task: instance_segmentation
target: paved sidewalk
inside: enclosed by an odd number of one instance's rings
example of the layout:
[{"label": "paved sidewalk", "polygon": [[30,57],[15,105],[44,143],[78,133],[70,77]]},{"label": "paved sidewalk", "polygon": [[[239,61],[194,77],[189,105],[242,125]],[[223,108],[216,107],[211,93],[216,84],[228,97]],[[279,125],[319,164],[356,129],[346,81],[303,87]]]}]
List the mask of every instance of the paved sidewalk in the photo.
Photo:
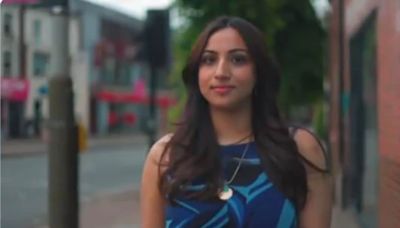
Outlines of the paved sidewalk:
[{"label": "paved sidewalk", "polygon": [[[140,218],[139,213],[140,209],[139,200],[139,190],[133,191],[123,193],[113,194],[97,197],[81,205],[81,228],[88,228],[94,227],[102,228],[115,228],[140,227]],[[351,210],[342,210],[339,205],[335,205],[333,210],[331,228],[358,228],[362,227],[357,223],[355,212]],[[340,173],[336,177],[335,193],[336,199],[340,199]]]},{"label": "paved sidewalk", "polygon": [[[96,197],[90,201],[81,203],[79,210],[80,210],[79,220],[80,228],[133,228],[140,227],[139,202],[139,193],[136,189],[131,191],[111,194]],[[36,225],[35,228],[49,228],[46,220],[38,223],[42,225]]]},{"label": "paved sidewalk", "polygon": [[[81,205],[81,212],[80,223],[82,228],[90,228],[94,227],[99,228],[117,228],[140,227],[140,217],[139,213],[140,209],[139,200],[139,193],[137,190],[128,192],[103,196],[85,203]],[[332,222],[331,228],[360,228],[355,219],[355,216],[353,212],[348,210],[342,211],[339,207],[335,207],[333,211]]]},{"label": "paved sidewalk", "polygon": [[[48,144],[37,137],[33,139],[16,139],[6,140],[2,139],[1,144],[1,157],[9,157],[31,155],[47,153],[48,149]],[[117,134],[101,136],[96,136],[88,139],[88,149],[93,149],[105,147],[109,147],[121,145],[132,145],[140,143],[147,143],[147,135],[136,133],[138,134]]]},{"label": "paved sidewalk", "polygon": [[338,207],[334,207],[333,212],[332,219],[331,228],[360,228],[360,226],[357,222],[355,217],[355,213],[353,211],[349,210],[342,210]]},{"label": "paved sidewalk", "polygon": [[[127,190],[123,192],[112,193],[94,196],[94,197],[87,201],[82,202],[80,206],[80,227],[83,228],[128,228],[140,227],[140,204],[139,187],[131,190]],[[333,210],[331,228],[359,228],[361,227],[357,222],[355,212],[351,210],[342,210],[339,205],[335,205]],[[46,228],[49,226],[42,226],[37,227],[40,228]],[[42,224],[47,224],[44,220]]]},{"label": "paved sidewalk", "polygon": [[337,205],[337,201],[338,201],[342,198],[341,193],[342,186],[341,183],[342,178],[342,174],[343,173],[339,172],[335,174],[335,194],[336,204],[333,209],[332,218],[331,228],[359,228],[361,227],[357,221],[356,218],[356,212],[350,209],[342,210],[340,206],[341,205]]},{"label": "paved sidewalk", "polygon": [[83,228],[127,228],[140,227],[139,202],[139,191],[129,191],[131,192],[120,193],[102,197],[88,202],[81,205],[81,210],[80,227]]}]

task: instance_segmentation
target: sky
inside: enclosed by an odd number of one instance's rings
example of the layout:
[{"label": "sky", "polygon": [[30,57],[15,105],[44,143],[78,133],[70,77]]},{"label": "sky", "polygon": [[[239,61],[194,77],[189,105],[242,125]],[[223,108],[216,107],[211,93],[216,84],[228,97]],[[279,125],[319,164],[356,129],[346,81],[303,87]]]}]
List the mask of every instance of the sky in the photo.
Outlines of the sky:
[{"label": "sky", "polygon": [[173,1],[174,0],[85,0],[87,1],[111,8],[128,15],[136,17],[139,19],[145,19],[147,9],[164,9],[170,6]]}]

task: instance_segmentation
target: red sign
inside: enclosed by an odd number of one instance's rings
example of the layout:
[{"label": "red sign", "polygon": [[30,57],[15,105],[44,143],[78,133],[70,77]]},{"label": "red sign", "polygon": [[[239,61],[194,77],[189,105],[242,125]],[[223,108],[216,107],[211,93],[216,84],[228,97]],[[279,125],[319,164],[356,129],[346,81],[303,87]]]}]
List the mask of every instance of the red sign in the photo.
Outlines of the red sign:
[{"label": "red sign", "polygon": [[[129,92],[120,92],[104,90],[99,91],[96,95],[97,98],[102,101],[116,103],[131,103],[142,104],[146,105],[150,103],[150,98],[146,86],[146,82],[143,78],[139,78],[136,82],[133,87],[133,91]],[[167,108],[172,106],[176,104],[176,100],[168,95],[162,95],[158,94],[156,98],[156,105],[162,108]]]},{"label": "red sign", "polygon": [[24,79],[14,78],[6,78],[2,77],[1,80],[1,97],[9,100],[16,101],[24,101],[27,99],[29,92],[29,81]]},{"label": "red sign", "polygon": [[133,95],[136,96],[144,98],[148,96],[148,94],[146,86],[146,81],[142,78],[141,78],[137,80],[133,87]]},{"label": "red sign", "polygon": [[[113,91],[108,91],[104,90],[97,93],[96,96],[99,100],[107,102],[118,103],[131,103],[142,104],[146,105],[149,104],[149,97],[147,96],[144,97],[130,93],[117,92]],[[160,96],[160,95],[156,97],[156,105],[157,105],[162,108],[167,108],[172,106],[176,104],[176,100],[167,96]]]},{"label": "red sign", "polygon": [[113,126],[119,123],[120,122],[130,125],[134,125],[137,119],[137,117],[135,113],[131,112],[124,113],[122,114],[118,114],[117,112],[113,112],[113,111],[109,113],[108,118],[108,124],[111,126]]}]

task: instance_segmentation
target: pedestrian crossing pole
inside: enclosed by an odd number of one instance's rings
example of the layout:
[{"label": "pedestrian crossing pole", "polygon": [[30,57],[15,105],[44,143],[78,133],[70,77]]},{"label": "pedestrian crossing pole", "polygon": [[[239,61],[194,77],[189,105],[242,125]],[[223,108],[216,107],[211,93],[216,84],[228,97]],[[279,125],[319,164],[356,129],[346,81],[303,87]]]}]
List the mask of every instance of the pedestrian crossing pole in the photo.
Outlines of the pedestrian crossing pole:
[{"label": "pedestrian crossing pole", "polygon": [[50,131],[49,138],[49,202],[48,208],[49,218],[49,228],[77,228],[79,225],[79,211],[78,170],[78,145],[77,128],[74,116],[73,85],[70,75],[69,42],[69,23],[68,0],[62,1],[62,8],[58,7],[53,16],[53,22],[54,40],[57,53],[54,57],[54,64],[57,71],[49,81],[49,111],[50,117],[48,126]]},{"label": "pedestrian crossing pole", "polygon": [[169,55],[169,34],[169,9],[152,9],[147,11],[147,16],[145,26],[145,45],[147,58],[150,69],[150,82],[149,86],[150,90],[149,109],[149,118],[147,124],[147,128],[149,136],[149,148],[155,143],[159,127],[157,111],[157,91],[160,74],[161,71],[167,67]]}]

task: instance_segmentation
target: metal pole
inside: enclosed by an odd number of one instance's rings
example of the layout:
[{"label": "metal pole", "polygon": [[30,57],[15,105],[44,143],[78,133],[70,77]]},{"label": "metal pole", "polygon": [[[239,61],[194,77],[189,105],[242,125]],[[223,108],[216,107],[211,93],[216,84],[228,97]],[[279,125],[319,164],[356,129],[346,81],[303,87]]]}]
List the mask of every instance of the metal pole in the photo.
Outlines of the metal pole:
[{"label": "metal pole", "polygon": [[24,34],[25,28],[25,17],[26,7],[23,3],[20,7],[19,24],[19,31],[20,35],[19,46],[20,50],[19,51],[19,57],[20,65],[19,63],[20,71],[20,77],[25,78],[26,78],[26,55],[25,36],[24,38],[25,32]]},{"label": "metal pole", "polygon": [[54,60],[56,71],[50,80],[49,85],[49,103],[50,115],[49,128],[50,132],[49,151],[49,226],[52,228],[75,228],[79,226],[78,176],[78,154],[77,131],[74,116],[74,109],[72,81],[70,76],[69,51],[69,32],[68,7],[66,7],[63,13],[55,15],[53,21],[54,25],[54,40],[57,44],[57,53]]},{"label": "metal pole", "polygon": [[[19,36],[20,34],[19,43],[19,66],[20,70],[19,75],[20,78],[25,79],[26,77],[26,53],[25,36],[24,38],[25,32],[25,17],[26,7],[23,3],[20,7],[19,20]],[[25,135],[24,128],[23,119],[24,119],[22,115],[17,115],[17,116],[13,118],[17,118],[18,125],[17,126],[18,128],[17,133],[17,137],[21,137],[24,133]],[[16,102],[14,101],[16,104],[18,108],[18,112],[22,113],[23,111],[24,102]]]},{"label": "metal pole", "polygon": [[149,63],[150,71],[150,91],[149,114],[149,119],[147,125],[149,133],[149,146],[153,145],[156,139],[158,126],[157,115],[157,89],[158,79],[160,75],[161,70],[165,68],[167,64],[167,53],[169,37],[169,10],[149,10],[147,13],[147,17],[145,31],[146,45],[147,59]]},{"label": "metal pole", "polygon": [[343,0],[339,0],[339,31],[338,35],[339,51],[339,155],[340,161],[343,165],[344,159],[344,141],[343,143],[344,137],[343,135],[344,131],[344,109],[343,105],[344,105],[343,101],[344,97],[343,95],[344,89],[344,5]]},{"label": "metal pole", "polygon": [[344,0],[338,0],[339,26],[338,34],[339,56],[339,97],[338,95],[339,101],[339,123],[338,121],[339,127],[339,157],[340,163],[342,167],[343,172],[342,173],[342,196],[341,203],[342,208],[346,208],[348,205],[350,191],[349,193],[349,181],[348,166],[346,163],[345,158],[344,128],[344,84],[344,38],[345,34],[344,29],[344,19],[345,15],[344,8]]},{"label": "metal pole", "polygon": [[157,68],[151,64],[150,65],[150,90],[149,111],[149,116],[150,116],[148,124],[149,136],[149,147],[150,147],[155,143],[157,130],[156,131],[157,126],[156,107],[156,98],[157,78]]}]

